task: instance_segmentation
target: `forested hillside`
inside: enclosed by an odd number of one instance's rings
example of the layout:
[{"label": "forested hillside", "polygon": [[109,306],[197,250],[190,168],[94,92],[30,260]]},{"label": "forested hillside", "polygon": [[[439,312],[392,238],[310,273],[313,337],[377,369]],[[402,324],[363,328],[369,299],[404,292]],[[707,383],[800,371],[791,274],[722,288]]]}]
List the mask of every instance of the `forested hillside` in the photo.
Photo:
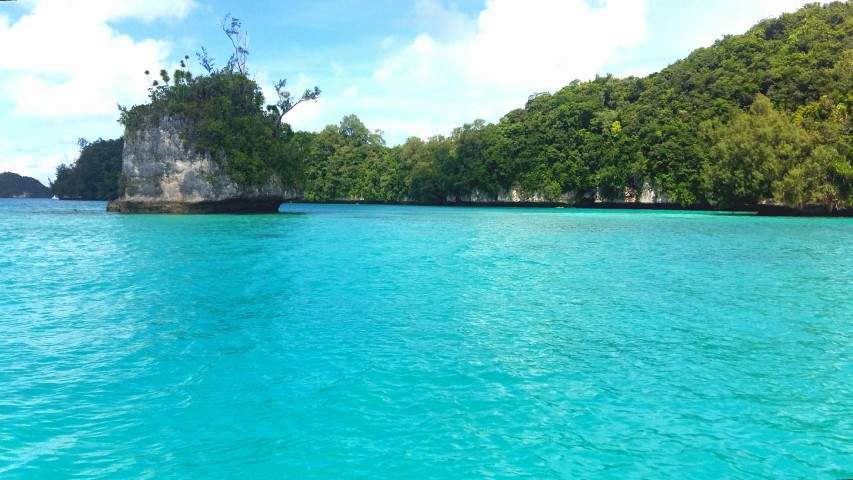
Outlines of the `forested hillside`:
[{"label": "forested hillside", "polygon": [[26,177],[10,172],[4,172],[0,174],[0,198],[20,197],[29,198],[51,198],[51,191],[37,180],[31,177]]},{"label": "forested hillside", "polygon": [[507,113],[496,125],[477,121],[456,128],[448,137],[412,138],[400,146],[386,148],[379,133],[372,133],[353,115],[317,133],[297,134],[304,161],[305,199],[319,201],[349,198],[370,201],[406,200],[438,204],[477,193],[494,198],[502,191],[517,190],[523,195],[584,202],[595,198],[618,201],[637,194],[646,185],[679,204],[750,208],[762,202],[778,202],[799,208],[813,203],[831,210],[850,207],[853,186],[851,110],[853,106],[853,4],[836,2],[827,5],[811,4],[797,12],[762,21],[744,34],[728,36],[645,78],[601,76],[589,82],[574,81],[558,92],[532,95],[524,107]]}]

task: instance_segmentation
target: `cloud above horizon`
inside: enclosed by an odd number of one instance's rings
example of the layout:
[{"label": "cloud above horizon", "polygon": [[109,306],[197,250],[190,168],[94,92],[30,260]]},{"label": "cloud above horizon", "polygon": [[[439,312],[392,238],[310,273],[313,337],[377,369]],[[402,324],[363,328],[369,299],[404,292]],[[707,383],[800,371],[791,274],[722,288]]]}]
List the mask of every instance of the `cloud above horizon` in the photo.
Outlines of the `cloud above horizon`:
[{"label": "cloud above horizon", "polygon": [[26,11],[16,19],[0,13],[0,44],[9,46],[0,57],[0,101],[5,113],[0,119],[4,135],[0,140],[0,171],[14,171],[46,182],[59,163],[71,163],[77,155],[75,138],[106,136],[119,129],[116,123],[116,103],[132,104],[144,101],[148,86],[139,65],[163,66],[171,48],[167,41],[147,39],[138,40],[115,29],[110,23],[126,20],[145,22],[185,19],[196,6],[196,0],[134,0],[121,2],[112,0],[88,0],[84,2],[70,2],[66,0],[33,0],[20,5]]},{"label": "cloud above horizon", "polygon": [[195,0],[161,0],[117,2],[108,0],[89,0],[85,2],[70,2],[63,0],[33,0],[30,11],[13,23],[8,17],[0,17],[0,44],[17,46],[5,51],[0,60],[0,99],[15,103],[14,114],[23,116],[64,117],[98,114],[115,114],[116,102],[127,102],[143,98],[148,85],[138,65],[162,65],[170,50],[168,42],[148,39],[136,40],[111,28],[110,22],[133,19],[148,22],[160,19],[180,19],[186,17],[195,6]]},{"label": "cloud above horizon", "polygon": [[373,72],[373,90],[377,94],[363,96],[364,103],[381,104],[387,131],[392,124],[392,134],[427,136],[438,132],[445,133],[464,122],[482,118],[490,120],[520,105],[532,93],[559,89],[575,78],[588,79],[599,73],[620,49],[640,45],[646,37],[645,0],[601,0],[595,7],[585,0],[488,0],[476,19],[469,19],[451,7],[446,7],[436,0],[418,0],[416,7],[422,25],[441,25],[437,30],[421,32],[410,41],[390,51]]}]

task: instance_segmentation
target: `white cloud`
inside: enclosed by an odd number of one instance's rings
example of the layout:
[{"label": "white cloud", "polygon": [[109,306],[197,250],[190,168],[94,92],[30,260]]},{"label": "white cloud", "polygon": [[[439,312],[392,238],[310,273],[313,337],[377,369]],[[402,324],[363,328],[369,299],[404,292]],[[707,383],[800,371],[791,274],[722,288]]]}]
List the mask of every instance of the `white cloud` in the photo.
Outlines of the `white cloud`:
[{"label": "white cloud", "polygon": [[[484,117],[490,121],[523,103],[532,92],[557,90],[577,78],[590,78],[600,72],[619,49],[639,44],[645,39],[645,0],[605,0],[596,7],[583,0],[489,0],[477,19],[466,19],[457,11],[444,9],[434,0],[421,0],[417,2],[417,11],[430,18],[449,18],[453,26],[437,32],[419,34],[412,41],[389,55],[373,73],[374,86],[370,91],[379,92],[373,98],[383,106],[373,105],[372,110],[384,125],[377,125],[390,133],[392,143],[419,132],[446,133],[465,122]],[[416,129],[394,135],[402,124]],[[368,99],[362,99],[361,106],[368,106]]]},{"label": "white cloud", "polygon": [[607,0],[602,8],[593,8],[585,0],[528,0],[524,2],[509,0],[490,0],[478,19],[478,32],[467,52],[466,64],[470,76],[480,83],[496,83],[531,91],[553,90],[562,87],[575,78],[589,78],[602,71],[603,67],[619,48],[629,47],[641,43],[645,37],[645,6],[642,0]]},{"label": "white cloud", "polygon": [[304,125],[309,124],[320,118],[323,112],[324,101],[322,98],[317,101],[313,101],[303,102],[297,106],[285,115],[284,121],[292,126],[296,130],[304,130]]},{"label": "white cloud", "polygon": [[430,31],[432,35],[441,40],[448,39],[457,39],[470,33],[474,26],[474,22],[456,9],[454,4],[450,8],[446,8],[437,0],[415,0],[415,14],[421,29]]},{"label": "white cloud", "polygon": [[143,98],[147,87],[142,70],[164,64],[170,46],[165,42],[150,40],[137,41],[114,30],[107,22],[130,18],[148,21],[163,18],[183,18],[195,5],[194,0],[166,0],[140,1],[88,0],[84,2],[70,2],[66,0],[38,0],[33,2],[31,11],[14,23],[0,22],[0,45],[15,45],[0,56],[0,70],[5,73],[0,95],[4,95],[15,104],[15,114],[50,117],[115,113],[115,102],[126,103]]},{"label": "white cloud", "polygon": [[[324,106],[323,97],[321,93],[321,97],[315,101],[306,101],[302,102],[298,105],[285,116],[284,121],[292,125],[295,130],[304,129],[304,125],[309,125],[314,123],[321,118],[324,111]],[[302,94],[307,90],[313,90],[319,83],[315,78],[301,73],[294,84],[293,92],[294,96],[301,98]],[[349,89],[343,94],[353,93]]]},{"label": "white cloud", "polygon": [[[441,41],[426,33],[420,34],[407,46],[389,58],[374,73],[374,78],[388,86],[413,84],[420,88],[426,87],[465,86],[479,88],[493,86],[508,87],[521,93],[560,88],[575,78],[588,78],[596,74],[619,49],[640,44],[645,38],[645,4],[643,0],[605,0],[602,7],[595,8],[583,0],[488,0],[477,21],[467,23],[472,30],[465,32],[457,29],[457,34],[451,41]],[[418,3],[434,4],[431,0]]]},{"label": "white cloud", "polygon": [[[410,41],[383,42],[382,48],[389,53],[373,72],[371,81],[360,84],[361,98],[345,98],[369,126],[385,129],[391,143],[402,141],[409,135],[447,134],[453,128],[480,117],[493,122],[513,108],[521,106],[533,92],[556,91],[575,79],[589,80],[597,74],[644,75],[658,70],[726,34],[741,34],[759,20],[800,9],[808,0],[722,0],[711,2],[687,2],[679,0],[487,0],[477,18],[467,18],[455,9],[443,7],[439,0],[416,0],[416,11],[423,29]],[[436,28],[442,18],[447,27]]]},{"label": "white cloud", "polygon": [[90,0],[74,2],[66,0],[32,0],[20,3],[27,11],[17,19],[0,15],[0,44],[6,47],[0,57],[0,101],[4,114],[0,118],[0,128],[7,137],[0,140],[0,169],[34,177],[45,183],[54,175],[56,164],[73,162],[78,154],[75,143],[78,137],[98,138],[118,133],[116,102],[128,105],[144,101],[148,85],[142,72],[147,68],[155,71],[167,63],[170,45],[162,41],[134,39],[115,30],[110,22],[130,19],[143,21],[182,19],[196,6],[195,0]]},{"label": "white cloud", "polygon": [[[309,101],[301,102],[284,116],[283,121],[289,124],[296,130],[304,130],[306,124],[313,124],[320,118],[323,111],[323,99],[322,95],[319,101]],[[318,84],[312,77],[302,74],[297,77],[295,81],[286,83],[285,90],[290,92],[297,102],[300,98],[305,90],[312,89]],[[272,81],[269,80],[269,75],[265,72],[259,72],[255,77],[256,82],[260,85],[262,93],[267,104],[275,104],[278,98]]]},{"label": "white cloud", "polygon": [[4,159],[0,160],[0,172],[13,172],[23,176],[27,176],[35,178],[46,186],[49,186],[49,180],[55,180],[55,174],[56,166],[60,164],[72,164],[76,159],[79,152],[75,149],[68,149],[62,153],[45,155],[29,154]]}]

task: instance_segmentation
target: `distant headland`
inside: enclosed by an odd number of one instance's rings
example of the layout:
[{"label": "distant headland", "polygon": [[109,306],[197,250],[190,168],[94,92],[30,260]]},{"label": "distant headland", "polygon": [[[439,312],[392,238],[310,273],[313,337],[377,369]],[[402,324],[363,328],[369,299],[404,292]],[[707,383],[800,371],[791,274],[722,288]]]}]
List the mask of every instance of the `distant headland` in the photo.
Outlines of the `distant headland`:
[{"label": "distant headland", "polygon": [[0,198],[52,198],[51,189],[45,186],[35,178],[23,176],[10,172],[0,173]]}]

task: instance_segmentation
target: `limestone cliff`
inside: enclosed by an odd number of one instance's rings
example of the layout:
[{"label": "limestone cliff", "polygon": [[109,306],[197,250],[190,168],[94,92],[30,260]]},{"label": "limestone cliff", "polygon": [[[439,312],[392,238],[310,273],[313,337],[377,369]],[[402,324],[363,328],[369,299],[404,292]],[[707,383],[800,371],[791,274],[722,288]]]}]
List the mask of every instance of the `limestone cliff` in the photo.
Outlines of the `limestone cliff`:
[{"label": "limestone cliff", "polygon": [[162,118],[159,125],[142,128],[134,132],[126,132],[122,160],[122,180],[124,187],[122,197],[108,204],[108,211],[126,213],[274,213],[284,201],[298,197],[298,192],[286,189],[276,175],[270,175],[269,180],[259,185],[243,185],[230,178],[219,164],[208,154],[201,154],[195,151],[182,135],[185,130],[180,120],[169,118]]},{"label": "limestone cliff", "polygon": [[[640,191],[627,187],[613,196],[606,197],[597,192],[591,197],[584,197],[570,193],[563,193],[556,197],[549,197],[538,191],[527,192],[519,188],[501,189],[494,195],[475,188],[465,195],[448,195],[438,204],[443,205],[522,207],[550,207],[559,206],[603,208],[646,209],[681,209],[690,208],[697,209],[703,206],[685,207],[673,202],[669,196],[659,192],[646,181]],[[325,199],[325,203],[373,203],[416,204],[420,203],[406,197],[393,200],[376,201],[358,197]]]},{"label": "limestone cliff", "polygon": [[613,197],[606,197],[596,192],[594,198],[587,198],[569,193],[564,193],[555,198],[550,198],[539,192],[525,192],[517,188],[509,190],[500,190],[494,197],[475,188],[469,194],[461,196],[448,196],[446,200],[447,204],[525,206],[581,206],[592,207],[605,205],[610,206],[621,206],[626,208],[677,207],[667,195],[659,193],[653,186],[646,182],[640,192],[627,187]]}]

